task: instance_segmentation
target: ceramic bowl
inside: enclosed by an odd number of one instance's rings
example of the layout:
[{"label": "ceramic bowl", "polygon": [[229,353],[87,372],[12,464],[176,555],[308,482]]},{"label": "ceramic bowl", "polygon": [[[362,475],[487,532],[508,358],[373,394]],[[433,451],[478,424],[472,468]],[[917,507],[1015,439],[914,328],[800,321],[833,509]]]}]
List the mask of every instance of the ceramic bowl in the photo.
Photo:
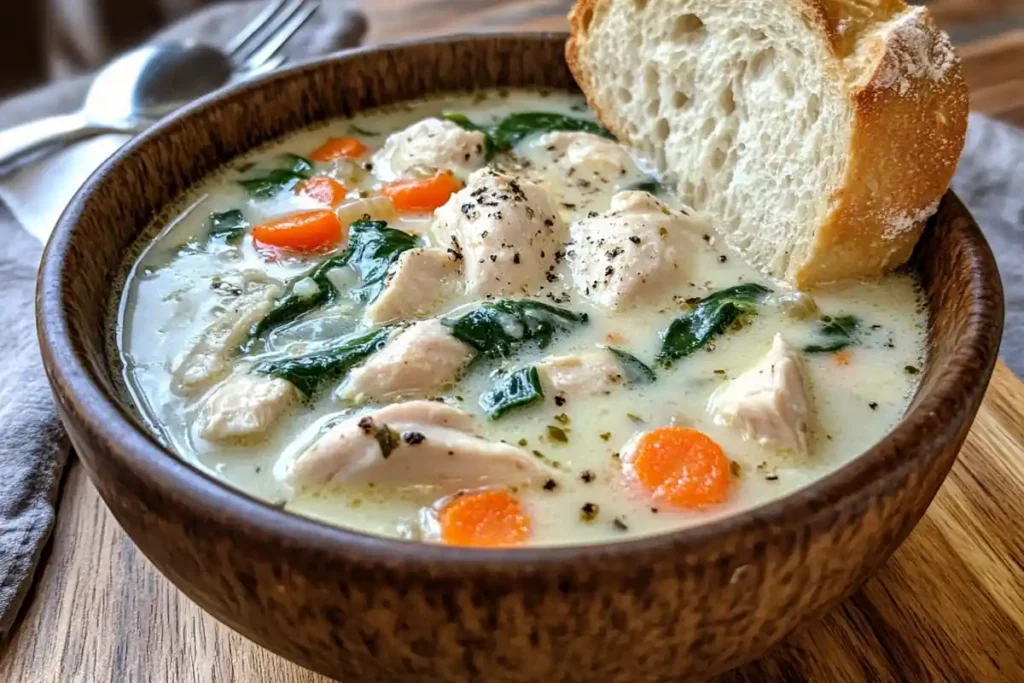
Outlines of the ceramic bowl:
[{"label": "ceramic bowl", "polygon": [[834,473],[792,496],[713,523],[652,537],[600,545],[499,550],[462,549],[375,537],[297,517],[230,488],[186,464],[158,444],[116,389],[110,365],[109,298],[126,252],[144,227],[190,185],[245,151],[318,121],[427,94],[496,86],[576,89],[563,57],[564,35],[527,34],[461,37],[355,51],[308,63],[204,99],[131,141],[94,175],[66,210],[46,250],[38,288],[39,333],[47,372],[73,445],[110,510],[145,555],[185,594],[223,622],[276,653],[326,675],[362,683],[404,681],[591,681],[632,683],[700,678],[756,658],[797,626],[845,598],[889,556],[919,520],[952,465],[982,399],[997,353],[1002,324],[1002,291],[992,255],[973,219],[952,193],[946,196],[911,261],[926,290],[931,319],[922,385],[903,421],[876,446]]}]

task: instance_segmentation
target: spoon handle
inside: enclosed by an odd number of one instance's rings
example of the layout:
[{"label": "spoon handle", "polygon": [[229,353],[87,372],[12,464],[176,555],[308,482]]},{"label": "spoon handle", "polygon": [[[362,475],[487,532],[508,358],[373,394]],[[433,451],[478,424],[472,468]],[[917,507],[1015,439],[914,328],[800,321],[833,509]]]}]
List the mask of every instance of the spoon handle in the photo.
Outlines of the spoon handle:
[{"label": "spoon handle", "polygon": [[0,131],[0,170],[14,166],[52,145],[68,143],[103,132],[109,129],[91,124],[81,112],[48,117]]}]

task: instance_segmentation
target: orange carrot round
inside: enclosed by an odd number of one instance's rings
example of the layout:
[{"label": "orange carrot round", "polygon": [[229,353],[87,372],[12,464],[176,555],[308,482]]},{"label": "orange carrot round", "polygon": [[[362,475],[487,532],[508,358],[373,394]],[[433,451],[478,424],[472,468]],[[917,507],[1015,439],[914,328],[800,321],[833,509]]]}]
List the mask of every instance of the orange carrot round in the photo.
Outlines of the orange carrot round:
[{"label": "orange carrot round", "polygon": [[422,213],[431,211],[444,204],[453,193],[461,189],[461,183],[449,172],[438,172],[433,176],[423,179],[408,179],[400,180],[384,185],[381,192],[389,198],[397,211],[401,213]]},{"label": "orange carrot round", "polygon": [[341,159],[356,159],[363,156],[369,149],[358,139],[351,137],[343,137],[341,138],[330,138],[320,147],[310,154],[310,158],[316,161],[326,163]]},{"label": "orange carrot round", "polygon": [[344,228],[334,212],[329,210],[314,210],[296,213],[264,223],[255,227],[252,232],[254,241],[266,245],[300,251],[318,251],[335,245],[343,238]]},{"label": "orange carrot round", "polygon": [[488,490],[461,495],[453,499],[442,508],[439,515],[442,541],[451,545],[485,547],[501,547],[517,545],[526,541],[530,534],[531,522],[517,499],[505,490]]},{"label": "orange carrot round", "polygon": [[347,189],[343,184],[331,178],[324,176],[315,176],[300,183],[295,190],[296,194],[308,197],[320,203],[334,208],[338,206],[345,200]]},{"label": "orange carrot round", "polygon": [[645,434],[637,443],[633,456],[632,465],[639,481],[659,498],[678,506],[693,509],[699,509],[727,500],[731,481],[730,462],[719,445],[704,433],[693,429],[678,427],[662,427]]}]

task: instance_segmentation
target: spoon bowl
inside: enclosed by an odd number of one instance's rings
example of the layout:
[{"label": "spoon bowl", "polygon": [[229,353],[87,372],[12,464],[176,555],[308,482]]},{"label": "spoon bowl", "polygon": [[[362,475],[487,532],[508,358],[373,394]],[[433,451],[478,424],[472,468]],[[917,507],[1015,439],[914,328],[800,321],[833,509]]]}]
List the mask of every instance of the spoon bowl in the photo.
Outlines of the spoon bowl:
[{"label": "spoon bowl", "polygon": [[120,127],[142,120],[154,121],[187,103],[215,90],[228,82],[232,73],[232,66],[227,56],[216,48],[202,44],[170,42],[143,46],[124,55],[112,62],[98,74],[89,90],[83,111],[90,124]]},{"label": "spoon bowl", "polygon": [[104,132],[135,133],[185,104],[226,84],[232,75],[232,66],[228,57],[216,48],[192,42],[169,42],[142,46],[123,55],[101,70],[92,83],[83,108],[75,113],[43,118],[0,132],[0,173],[32,160],[53,147]]}]

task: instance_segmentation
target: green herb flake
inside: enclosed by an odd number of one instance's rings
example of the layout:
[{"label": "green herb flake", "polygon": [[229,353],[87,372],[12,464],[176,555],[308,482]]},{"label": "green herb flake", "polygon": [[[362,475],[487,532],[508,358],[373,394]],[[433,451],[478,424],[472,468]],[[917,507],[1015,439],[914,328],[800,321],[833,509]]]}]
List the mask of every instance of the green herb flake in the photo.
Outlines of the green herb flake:
[{"label": "green herb flake", "polygon": [[580,509],[580,517],[581,521],[589,523],[597,519],[600,508],[598,504],[589,502],[586,502]]},{"label": "green herb flake", "polygon": [[350,124],[349,127],[350,131],[355,134],[367,137],[376,137],[380,135],[380,133],[366,129],[360,127],[354,124]]},{"label": "green herb flake", "polygon": [[609,432],[604,432],[600,434],[599,433],[599,438],[604,441],[609,441],[613,433]]},{"label": "green herb flake", "polygon": [[730,463],[730,471],[734,479],[735,478],[739,478],[741,474],[741,466],[738,461],[732,460]]},{"label": "green herb flake", "polygon": [[628,531],[629,528],[625,520],[622,516],[618,516],[613,520],[612,524],[615,529],[619,531]]},{"label": "green herb flake", "polygon": [[557,443],[568,443],[569,440],[565,430],[557,426],[551,425],[546,427],[547,436],[550,440]]},{"label": "green herb flake", "polygon": [[525,438],[520,438],[517,443],[520,447],[524,447],[528,445],[528,440]]},{"label": "green herb flake", "polygon": [[904,369],[907,375],[916,375],[920,373],[920,369],[918,367],[911,365],[906,365]]},{"label": "green herb flake", "polygon": [[492,419],[499,419],[511,410],[524,407],[543,400],[543,392],[536,367],[531,366],[514,371],[504,376],[492,388],[480,396],[479,403],[481,409]]},{"label": "green herb flake", "polygon": [[566,425],[570,423],[570,417],[564,413],[559,413],[561,414],[555,415],[553,419],[563,425]]},{"label": "green herb flake", "polygon": [[542,489],[549,492],[556,490],[558,486],[557,482],[553,479],[548,478],[545,482],[542,487]]},{"label": "green herb flake", "polygon": [[382,424],[374,431],[374,437],[380,446],[382,457],[386,460],[399,445],[401,441],[400,436],[396,431],[389,428],[386,424]]}]

